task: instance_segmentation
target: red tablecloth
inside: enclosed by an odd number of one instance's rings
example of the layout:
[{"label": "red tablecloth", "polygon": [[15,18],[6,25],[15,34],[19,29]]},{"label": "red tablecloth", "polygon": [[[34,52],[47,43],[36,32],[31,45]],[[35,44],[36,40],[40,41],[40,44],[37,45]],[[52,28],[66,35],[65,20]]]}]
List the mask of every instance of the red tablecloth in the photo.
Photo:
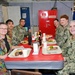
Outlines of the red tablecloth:
[{"label": "red tablecloth", "polygon": [[[64,66],[64,60],[62,54],[47,54],[47,55],[42,53],[42,48],[40,48],[39,53],[38,55],[33,55],[33,50],[31,45],[25,44],[19,44],[19,46],[24,46],[26,48],[31,48],[32,49],[28,57],[21,58],[23,57],[19,58],[14,58],[6,57],[5,62],[5,66],[6,64],[7,69],[52,69],[50,70],[54,69],[57,69],[58,70],[63,68]],[[26,40],[26,39],[25,38],[25,40]],[[56,44],[55,43],[55,45],[56,45]]]}]

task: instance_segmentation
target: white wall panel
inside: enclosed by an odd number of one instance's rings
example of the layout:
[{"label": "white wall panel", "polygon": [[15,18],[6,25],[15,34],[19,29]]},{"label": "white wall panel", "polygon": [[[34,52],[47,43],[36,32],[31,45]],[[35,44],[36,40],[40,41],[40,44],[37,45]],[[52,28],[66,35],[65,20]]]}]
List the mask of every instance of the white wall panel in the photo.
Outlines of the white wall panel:
[{"label": "white wall panel", "polygon": [[2,5],[0,5],[0,22],[3,22],[3,16],[2,9]]},{"label": "white wall panel", "polygon": [[20,14],[21,16],[20,11],[20,6],[8,6],[8,18],[13,20],[14,24],[14,25],[18,25],[19,23],[19,21],[21,17]]},{"label": "white wall panel", "polygon": [[5,23],[8,18],[8,15],[7,6],[2,6],[2,7],[3,19]]}]

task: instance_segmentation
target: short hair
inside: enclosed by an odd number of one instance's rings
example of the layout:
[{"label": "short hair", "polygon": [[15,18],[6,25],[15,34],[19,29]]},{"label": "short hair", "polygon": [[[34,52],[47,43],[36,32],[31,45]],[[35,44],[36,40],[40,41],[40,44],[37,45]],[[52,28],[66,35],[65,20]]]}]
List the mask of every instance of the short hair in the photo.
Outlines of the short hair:
[{"label": "short hair", "polygon": [[68,20],[70,18],[65,14],[59,17],[61,18],[59,19],[64,18]]},{"label": "short hair", "polygon": [[18,21],[21,22],[19,21],[23,20],[26,21],[24,20],[26,19],[22,18]]},{"label": "short hair", "polygon": [[11,22],[14,24],[14,22],[10,19],[9,18],[6,22],[7,25],[10,21]]},{"label": "short hair", "polygon": [[60,21],[56,18],[55,17],[54,22],[55,20],[59,22]]},{"label": "short hair", "polygon": [[75,20],[71,20],[69,24],[74,23],[75,23]]}]

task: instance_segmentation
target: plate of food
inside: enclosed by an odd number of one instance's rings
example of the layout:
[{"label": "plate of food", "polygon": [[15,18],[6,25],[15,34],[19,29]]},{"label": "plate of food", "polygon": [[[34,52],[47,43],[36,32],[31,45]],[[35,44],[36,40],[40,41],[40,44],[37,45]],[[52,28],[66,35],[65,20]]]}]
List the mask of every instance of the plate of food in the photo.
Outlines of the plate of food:
[{"label": "plate of food", "polygon": [[47,40],[48,38],[52,38],[52,35],[46,35]]},{"label": "plate of food", "polygon": [[45,54],[58,54],[62,53],[62,51],[60,47],[58,46],[47,46],[47,48],[42,47],[44,48],[42,48],[42,53]]},{"label": "plate of food", "polygon": [[28,41],[26,40],[20,42],[23,44],[28,44]]},{"label": "plate of food", "polygon": [[50,44],[56,44],[56,40],[54,39],[47,39],[47,43]]},{"label": "plate of food", "polygon": [[19,58],[28,57],[31,51],[31,48],[17,48],[13,50],[8,56],[8,57],[15,58]]}]

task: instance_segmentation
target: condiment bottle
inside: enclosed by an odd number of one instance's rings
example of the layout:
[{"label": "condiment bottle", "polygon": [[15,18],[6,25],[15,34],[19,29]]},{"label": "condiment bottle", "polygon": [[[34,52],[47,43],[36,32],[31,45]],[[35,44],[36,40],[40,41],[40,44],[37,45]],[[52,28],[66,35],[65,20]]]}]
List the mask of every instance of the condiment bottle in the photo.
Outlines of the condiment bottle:
[{"label": "condiment bottle", "polygon": [[28,44],[31,45],[32,43],[32,37],[31,32],[29,32],[28,39]]}]

